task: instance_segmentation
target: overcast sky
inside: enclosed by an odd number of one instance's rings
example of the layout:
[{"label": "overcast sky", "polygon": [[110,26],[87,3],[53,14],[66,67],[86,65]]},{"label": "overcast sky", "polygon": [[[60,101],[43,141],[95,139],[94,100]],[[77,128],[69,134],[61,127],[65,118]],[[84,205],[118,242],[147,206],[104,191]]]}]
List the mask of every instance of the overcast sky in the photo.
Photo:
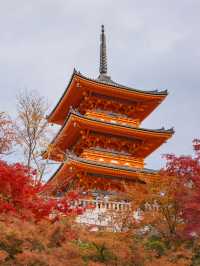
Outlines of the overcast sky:
[{"label": "overcast sky", "polygon": [[165,101],[143,122],[142,126],[147,128],[174,127],[176,132],[173,138],[151,155],[147,161],[147,168],[159,168],[161,164],[160,156],[164,153],[188,154],[192,152],[191,143],[194,138],[200,137],[200,14],[200,0],[119,0],[30,0],[6,1],[0,0],[0,7],[0,110],[15,114],[15,97],[18,91],[25,88],[37,90],[48,99],[52,108],[56,104],[64,90],[75,66],[83,74],[93,78],[98,77],[99,59],[99,45],[100,25],[104,23],[107,37],[108,71],[114,81],[139,89],[149,90],[160,89],[169,89],[169,95]]}]

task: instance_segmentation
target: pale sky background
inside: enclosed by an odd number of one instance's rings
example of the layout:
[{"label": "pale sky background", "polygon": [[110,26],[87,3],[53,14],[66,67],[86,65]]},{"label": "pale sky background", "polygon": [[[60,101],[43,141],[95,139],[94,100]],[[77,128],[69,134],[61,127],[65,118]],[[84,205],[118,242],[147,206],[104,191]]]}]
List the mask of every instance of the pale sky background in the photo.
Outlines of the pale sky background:
[{"label": "pale sky background", "polygon": [[22,89],[36,90],[47,99],[53,109],[68,83],[74,67],[89,77],[94,78],[98,77],[99,59],[99,51],[100,25],[104,23],[107,37],[108,72],[112,79],[119,83],[139,89],[149,90],[160,89],[168,89],[170,94],[167,98],[144,122],[142,126],[147,128],[174,127],[176,132],[173,138],[151,155],[147,161],[147,167],[158,169],[162,164],[160,158],[163,153],[189,154],[192,152],[191,143],[194,138],[200,137],[200,38],[200,0],[119,0],[30,0],[6,1],[0,0],[0,110],[15,115],[16,94]]}]

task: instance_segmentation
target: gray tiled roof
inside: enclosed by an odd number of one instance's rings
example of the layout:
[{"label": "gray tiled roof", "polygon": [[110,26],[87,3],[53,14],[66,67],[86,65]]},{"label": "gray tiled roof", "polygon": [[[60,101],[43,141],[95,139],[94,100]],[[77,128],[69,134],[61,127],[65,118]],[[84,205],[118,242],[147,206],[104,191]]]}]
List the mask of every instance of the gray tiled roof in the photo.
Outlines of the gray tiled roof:
[{"label": "gray tiled roof", "polygon": [[62,130],[65,126],[70,117],[71,114],[78,116],[87,120],[94,121],[110,125],[115,126],[116,126],[133,129],[139,131],[153,132],[158,133],[169,133],[173,134],[174,132],[174,128],[166,129],[163,127],[159,129],[148,129],[140,128],[129,125],[125,125],[114,123],[103,121],[101,121],[101,120],[89,117],[87,117],[84,115],[83,115],[71,108],[66,119],[64,123],[54,138],[51,143],[55,142],[54,141],[58,136]]},{"label": "gray tiled roof", "polygon": [[127,166],[120,166],[116,164],[108,163],[106,161],[106,163],[90,160],[83,158],[79,157],[75,155],[70,154],[69,156],[68,154],[68,160],[75,160],[80,162],[87,163],[93,165],[101,166],[102,167],[115,169],[124,170],[131,172],[146,173],[157,173],[158,171],[152,169],[144,168],[139,168]]},{"label": "gray tiled roof", "polygon": [[75,69],[74,69],[69,82],[61,97],[56,105],[47,117],[47,118],[51,116],[56,109],[60,103],[62,99],[66,93],[68,89],[69,88],[74,76],[76,75],[86,80],[92,81],[97,83],[114,87],[119,88],[126,90],[132,91],[138,93],[146,93],[144,94],[159,96],[159,95],[166,96],[168,95],[168,91],[166,90],[159,91],[157,90],[147,91],[143,90],[139,90],[131,87],[125,86],[115,82],[108,76],[103,74],[98,77],[97,79],[93,79],[85,76]]},{"label": "gray tiled roof", "polygon": [[143,90],[141,90],[126,86],[123,85],[113,81],[110,77],[105,75],[101,75],[96,79],[90,78],[85,76],[75,69],[72,75],[72,78],[75,75],[77,75],[87,80],[93,81],[98,83],[112,86],[116,87],[133,91],[140,93],[143,93],[155,95],[167,95],[168,93],[168,91],[166,90],[162,90],[160,91],[156,89],[156,90],[147,91]]},{"label": "gray tiled roof", "polygon": [[73,154],[68,154],[68,157],[66,161],[59,166],[59,167],[48,181],[47,183],[53,179],[56,174],[57,174],[67,161],[78,161],[82,163],[87,163],[85,164],[93,165],[105,168],[117,170],[124,170],[128,172],[143,173],[150,174],[154,174],[158,173],[158,170],[156,170],[145,168],[140,168],[125,166],[120,166],[115,164],[98,162],[99,161],[94,161],[79,157]]}]

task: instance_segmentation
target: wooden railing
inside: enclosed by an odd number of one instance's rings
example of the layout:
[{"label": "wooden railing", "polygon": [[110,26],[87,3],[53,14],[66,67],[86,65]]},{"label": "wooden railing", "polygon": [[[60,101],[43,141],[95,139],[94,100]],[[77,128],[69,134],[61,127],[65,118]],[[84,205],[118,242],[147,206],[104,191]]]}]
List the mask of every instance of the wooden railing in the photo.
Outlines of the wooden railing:
[{"label": "wooden railing", "polygon": [[131,210],[131,203],[127,202],[125,202],[119,201],[121,202],[115,201],[100,200],[86,199],[80,199],[78,200],[73,202],[73,206],[80,206],[84,207],[93,206],[95,210],[96,209],[103,210],[107,210],[124,211]]},{"label": "wooden railing", "polygon": [[113,153],[98,151],[89,149],[85,149],[81,155],[81,157],[85,158],[85,159],[98,161],[104,163],[116,164],[117,165],[131,167],[143,168],[144,166],[144,160],[141,158],[135,158],[135,157],[118,154],[116,154],[114,158]]},{"label": "wooden railing", "polygon": [[108,115],[109,114],[99,112],[91,111],[87,111],[85,115],[91,118],[99,119],[100,120],[105,122],[109,122],[115,124],[115,123],[127,126],[128,125],[134,127],[138,127],[140,123],[139,120],[140,119],[133,119],[124,117]]}]

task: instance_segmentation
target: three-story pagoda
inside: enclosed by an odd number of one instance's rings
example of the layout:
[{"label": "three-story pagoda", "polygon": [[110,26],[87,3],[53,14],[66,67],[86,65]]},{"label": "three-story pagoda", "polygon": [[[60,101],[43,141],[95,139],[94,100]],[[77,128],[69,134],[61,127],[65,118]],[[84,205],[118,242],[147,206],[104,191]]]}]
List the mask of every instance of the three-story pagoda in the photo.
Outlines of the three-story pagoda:
[{"label": "three-story pagoda", "polygon": [[58,103],[47,118],[49,123],[54,123],[62,126],[49,147],[48,152],[45,152],[44,157],[61,163],[60,167],[49,180],[47,184],[48,193],[55,194],[59,191],[63,192],[80,187],[84,190],[97,190],[104,191],[113,190],[122,191],[124,186],[132,187],[137,185],[143,186],[152,178],[157,178],[157,172],[144,168],[144,160],[148,156],[171,137],[173,133],[173,129],[166,130],[163,128],[154,130],[141,128],[140,123],[167,97],[167,91],[142,91],[119,84],[113,81],[107,73],[106,41],[104,29],[102,25],[100,49],[100,62],[99,75],[97,79],[91,79],[74,70],[69,83]]}]

